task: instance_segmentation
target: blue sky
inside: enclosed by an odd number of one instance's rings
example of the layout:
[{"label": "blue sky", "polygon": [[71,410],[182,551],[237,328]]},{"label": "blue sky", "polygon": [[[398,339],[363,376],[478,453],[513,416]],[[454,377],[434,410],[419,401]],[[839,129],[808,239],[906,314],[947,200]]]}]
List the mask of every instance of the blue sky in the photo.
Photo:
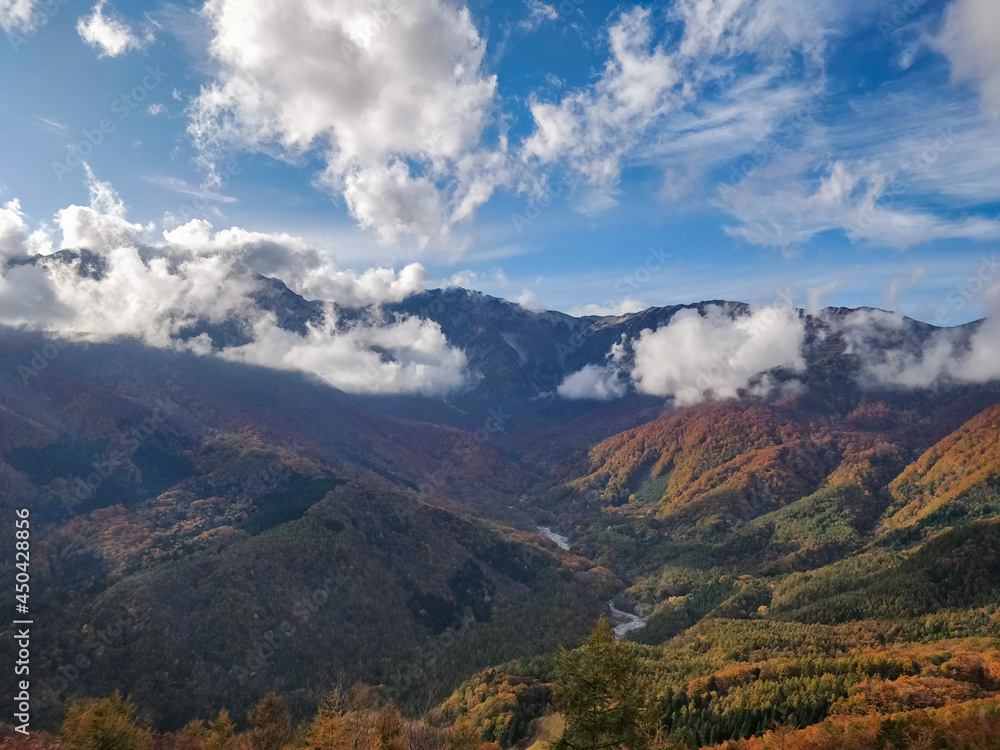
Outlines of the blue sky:
[{"label": "blue sky", "polygon": [[[149,227],[148,242],[196,217],[221,228],[300,237],[339,270],[422,263],[434,284],[451,278],[490,293],[563,311],[594,305],[616,310],[716,298],[769,303],[789,293],[798,305],[880,306],[951,326],[989,312],[1000,243],[1000,33],[995,0],[910,0],[906,3],[798,0],[694,0],[636,5],[583,0],[486,2],[358,0],[330,5],[259,0],[183,2],[0,0],[0,23],[8,32],[0,53],[0,204],[17,199],[26,226],[56,229],[58,210],[89,201],[88,180],[109,183],[128,207],[127,221]],[[107,131],[81,161],[70,155],[104,121]]]}]

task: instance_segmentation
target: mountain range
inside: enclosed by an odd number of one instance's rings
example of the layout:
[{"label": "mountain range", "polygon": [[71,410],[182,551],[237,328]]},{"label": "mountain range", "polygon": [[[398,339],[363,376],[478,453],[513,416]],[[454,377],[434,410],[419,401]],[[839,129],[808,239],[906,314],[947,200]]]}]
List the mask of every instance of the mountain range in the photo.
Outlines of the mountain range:
[{"label": "mountain range", "polygon": [[[467,360],[465,386],[437,396],[344,393],[313,373],[274,369],[130,339],[71,341],[11,328],[0,332],[0,502],[7,534],[13,508],[30,507],[32,516],[32,599],[37,618],[38,705],[43,721],[54,727],[72,700],[124,690],[162,731],[228,708],[241,716],[267,692],[279,693],[299,716],[309,715],[332,684],[379,683],[405,710],[459,721],[473,709],[445,701],[471,679],[488,693],[529,669],[543,682],[551,677],[551,653],[578,645],[611,599],[646,623],[627,636],[656,666],[658,685],[676,692],[692,681],[775,656],[732,650],[676,675],[665,664],[749,626],[828,628],[894,623],[879,647],[893,648],[918,621],[948,613],[955,627],[938,631],[939,639],[988,636],[997,623],[997,519],[1000,515],[1000,381],[942,378],[925,387],[876,376],[879,368],[908,357],[918,363],[943,334],[959,353],[975,346],[982,322],[947,330],[873,309],[792,311],[801,328],[801,350],[788,363],[752,372],[729,392],[663,397],[635,375],[647,356],[636,342],[679,323],[754,321],[754,307],[718,300],[598,318],[539,311],[459,288],[426,291],[371,307],[335,307],[298,296],[279,280],[260,278],[255,305],[299,336],[333,315],[342,328],[413,316],[432,321]],[[186,327],[180,340],[207,336],[215,353],[250,342],[246,319],[233,318]],[[748,736],[765,718],[693,726],[697,745]],[[565,392],[567,379],[589,367],[601,371],[612,389],[586,398]],[[102,274],[99,257],[63,251],[78,273]],[[802,727],[828,716],[830,705],[802,714]],[[568,551],[538,530],[541,525],[569,539]],[[734,709],[716,688],[719,717]],[[521,724],[501,745],[531,736]],[[723,349],[724,366],[744,355]]]}]

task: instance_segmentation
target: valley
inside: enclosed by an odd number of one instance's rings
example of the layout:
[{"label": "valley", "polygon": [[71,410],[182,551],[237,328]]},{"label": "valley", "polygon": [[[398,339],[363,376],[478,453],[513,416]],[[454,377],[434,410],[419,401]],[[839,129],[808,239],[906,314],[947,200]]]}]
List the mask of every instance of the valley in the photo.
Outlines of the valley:
[{"label": "valley", "polygon": [[[806,370],[771,374],[804,383],[792,393],[751,393],[684,406],[633,393],[608,402],[537,398],[546,368],[549,387],[582,363],[561,363],[554,348],[532,354],[548,363],[507,359],[528,380],[505,392],[494,352],[480,351],[480,384],[450,398],[349,396],[311,377],[132,343],[64,343],[45,368],[24,379],[17,370],[48,342],[38,335],[7,330],[0,339],[0,499],[7,510],[29,504],[38,523],[37,537],[39,710],[42,726],[55,729],[78,700],[126,692],[155,731],[170,733],[225,710],[240,718],[272,692],[298,721],[314,715],[331,689],[369,684],[409,716],[478,744],[529,745],[543,716],[558,716],[559,652],[573,654],[603,614],[633,662],[633,681],[653,704],[665,747],[703,747],[828,723],[834,728],[880,713],[943,711],[998,699],[1000,483],[998,383],[919,390],[868,386],[844,343],[806,343]],[[519,313],[497,329],[584,323]],[[585,322],[598,329],[636,327],[675,309],[621,321]],[[833,318],[814,317],[807,324],[819,330]],[[913,323],[915,346],[929,333]],[[521,336],[507,329],[498,347]]]}]

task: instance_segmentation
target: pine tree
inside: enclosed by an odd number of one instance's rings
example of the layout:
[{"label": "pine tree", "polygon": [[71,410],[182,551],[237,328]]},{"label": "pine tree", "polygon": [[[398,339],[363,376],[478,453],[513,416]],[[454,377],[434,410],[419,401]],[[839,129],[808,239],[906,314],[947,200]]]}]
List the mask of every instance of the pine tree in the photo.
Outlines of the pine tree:
[{"label": "pine tree", "polygon": [[602,618],[583,646],[576,651],[561,651],[554,689],[555,704],[565,717],[567,726],[562,737],[554,745],[555,750],[642,750],[650,733],[646,731],[647,713],[642,686],[636,678],[635,659],[631,645],[616,640],[608,618]]},{"label": "pine tree", "polygon": [[149,730],[139,726],[136,720],[136,707],[132,701],[123,698],[117,690],[111,697],[74,704],[69,708],[62,729],[62,738],[65,746],[74,750],[148,750],[152,745],[152,734]]},{"label": "pine tree", "polygon": [[234,735],[234,724],[230,718],[228,711],[223,709],[215,720],[207,730],[207,734],[202,741],[201,750],[227,750],[231,743]]},{"label": "pine tree", "polygon": [[292,737],[291,713],[282,699],[274,693],[269,693],[263,697],[254,709],[249,712],[248,719],[251,726],[250,737],[253,750],[280,750]]}]

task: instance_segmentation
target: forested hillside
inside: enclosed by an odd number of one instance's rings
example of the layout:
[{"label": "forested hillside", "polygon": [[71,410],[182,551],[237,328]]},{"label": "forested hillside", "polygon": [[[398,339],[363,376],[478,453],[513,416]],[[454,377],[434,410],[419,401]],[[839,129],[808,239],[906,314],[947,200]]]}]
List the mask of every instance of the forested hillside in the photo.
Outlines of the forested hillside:
[{"label": "forested hillside", "polygon": [[[377,415],[323,384],[296,375],[122,344],[116,347],[68,345],[43,369],[23,382],[9,366],[0,380],[0,500],[7,530],[16,506],[32,509],[32,605],[37,614],[35,706],[42,727],[59,723],[72,699],[126,689],[158,727],[178,727],[209,707],[243,713],[268,691],[281,691],[298,715],[315,710],[332,679],[388,684],[391,697],[412,712],[439,701],[474,668],[579,642],[617,586],[612,574],[561,552],[523,523],[520,530],[488,519],[505,515],[525,477],[495,448],[458,429]],[[6,363],[30,362],[37,337],[6,339]],[[0,697],[9,703],[15,685],[6,681]]]},{"label": "forested hillside", "polygon": [[[422,419],[393,417],[401,402],[355,399],[301,376],[124,344],[117,347],[72,345],[27,381],[8,376],[0,385],[0,498],[5,508],[32,507],[38,684],[34,690],[44,746],[204,750],[367,747],[421,748],[541,747],[664,750],[668,748],[990,748],[1000,722],[1000,414],[994,386],[944,388],[931,392],[845,390],[834,399],[792,393],[774,402],[749,396],[684,408],[651,408],[647,400],[575,409],[541,403],[530,419],[486,404],[482,430],[461,429],[471,414],[452,419],[448,403],[421,405]],[[641,625],[616,641],[608,625],[595,625],[611,600]],[[1,354],[12,364],[31,356],[32,338],[12,337]]]}]

